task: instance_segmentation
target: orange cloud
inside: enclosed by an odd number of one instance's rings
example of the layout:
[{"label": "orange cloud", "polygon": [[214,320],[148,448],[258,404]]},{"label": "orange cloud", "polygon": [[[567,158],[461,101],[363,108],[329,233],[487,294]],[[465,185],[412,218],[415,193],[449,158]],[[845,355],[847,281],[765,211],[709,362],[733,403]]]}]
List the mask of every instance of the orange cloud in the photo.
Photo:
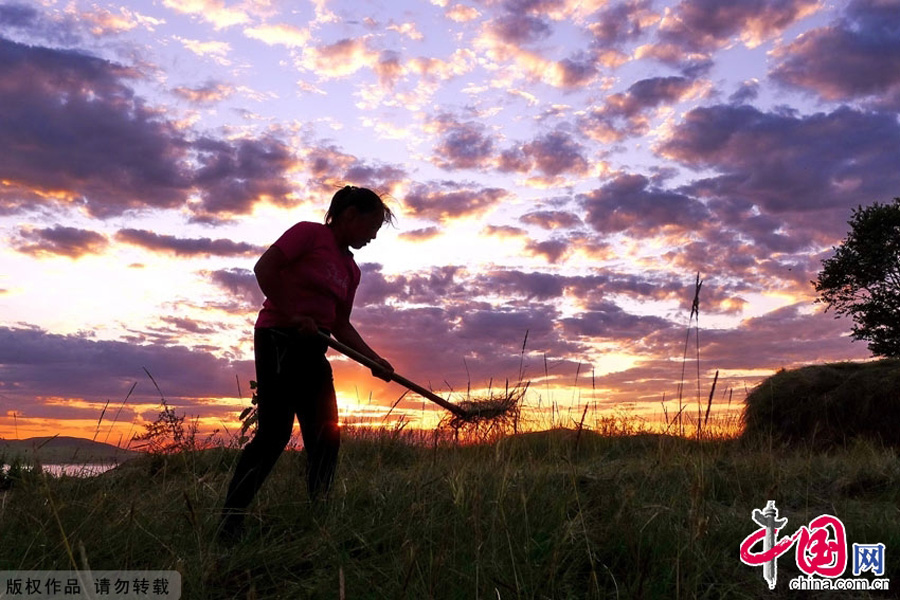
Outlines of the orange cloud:
[{"label": "orange cloud", "polygon": [[462,23],[469,22],[474,20],[481,16],[481,13],[473,7],[467,6],[460,4],[456,4],[450,8],[445,10],[445,15],[451,20],[455,22]]},{"label": "orange cloud", "polygon": [[217,30],[249,22],[250,17],[243,9],[235,7],[226,7],[224,0],[164,0],[162,5],[179,13],[193,15],[213,24]]},{"label": "orange cloud", "polygon": [[232,86],[219,83],[210,82],[201,87],[196,88],[178,87],[173,90],[176,95],[192,103],[201,104],[211,104],[225,99],[233,94],[235,90]]},{"label": "orange cloud", "polygon": [[347,38],[330,45],[308,48],[304,50],[301,61],[302,67],[315,73],[320,77],[327,77],[338,78],[350,76],[363,68],[374,68],[379,62],[379,52],[368,49],[365,38]]},{"label": "orange cloud", "polygon": [[277,24],[275,25],[263,25],[244,29],[244,35],[249,38],[261,41],[271,46],[276,45],[282,45],[290,47],[297,47],[306,45],[310,38],[310,33],[308,29],[302,29],[286,24]]},{"label": "orange cloud", "polygon": [[[162,24],[161,20],[140,16],[125,8],[120,8],[118,14],[97,7],[92,11],[81,12],[75,15],[79,20],[88,25],[91,33],[96,36],[101,36],[122,33],[134,29],[142,23],[152,26]],[[74,8],[70,8],[70,12],[75,12]]]},{"label": "orange cloud", "polygon": [[225,57],[231,52],[231,47],[229,43],[214,41],[204,42],[175,36],[176,40],[182,43],[184,47],[199,56],[209,58],[221,65],[225,66],[229,66],[232,62]]},{"label": "orange cloud", "polygon": [[387,30],[396,32],[413,40],[419,41],[424,39],[424,35],[419,31],[415,23],[407,22],[408,23],[397,24],[393,23],[387,26]]}]

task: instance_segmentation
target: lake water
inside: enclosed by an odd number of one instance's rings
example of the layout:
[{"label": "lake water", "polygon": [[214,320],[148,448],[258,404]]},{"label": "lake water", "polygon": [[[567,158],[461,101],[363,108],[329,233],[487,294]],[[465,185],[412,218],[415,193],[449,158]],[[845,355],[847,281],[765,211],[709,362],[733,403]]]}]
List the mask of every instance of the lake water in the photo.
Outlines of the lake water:
[{"label": "lake water", "polygon": [[[63,475],[81,477],[87,477],[97,475],[113,468],[117,466],[117,463],[104,463],[102,464],[42,464],[41,466],[44,471],[54,476],[59,476]],[[2,467],[4,471],[9,467],[5,463]]]}]

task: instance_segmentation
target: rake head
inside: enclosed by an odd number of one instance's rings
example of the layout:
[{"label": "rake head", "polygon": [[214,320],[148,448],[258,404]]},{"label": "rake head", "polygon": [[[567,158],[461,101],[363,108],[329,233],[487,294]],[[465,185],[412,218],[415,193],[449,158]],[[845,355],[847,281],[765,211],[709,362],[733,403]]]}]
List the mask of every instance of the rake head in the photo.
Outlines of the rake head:
[{"label": "rake head", "polygon": [[469,427],[504,425],[512,422],[517,418],[521,402],[528,388],[528,384],[510,389],[508,388],[501,393],[492,391],[485,397],[477,397],[459,402],[455,405],[464,411],[463,415],[454,415],[445,419],[444,423],[454,429]]}]

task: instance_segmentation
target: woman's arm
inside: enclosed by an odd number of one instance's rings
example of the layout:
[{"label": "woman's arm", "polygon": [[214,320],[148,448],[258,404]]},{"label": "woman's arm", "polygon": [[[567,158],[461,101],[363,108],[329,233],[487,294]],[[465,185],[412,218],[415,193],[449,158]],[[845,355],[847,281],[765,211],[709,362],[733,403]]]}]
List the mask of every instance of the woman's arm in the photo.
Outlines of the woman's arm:
[{"label": "woman's arm", "polygon": [[394,370],[391,364],[369,347],[349,321],[345,321],[336,327],[332,333],[337,340],[366,356],[370,358],[381,365],[382,369],[373,369],[372,372],[375,376],[390,382],[390,376]]},{"label": "woman's arm", "polygon": [[291,325],[296,327],[301,333],[315,334],[317,330],[317,324],[312,318],[305,315],[295,314],[293,310],[294,303],[289,289],[284,284],[284,280],[281,271],[288,263],[287,259],[281,249],[273,245],[267,249],[254,266],[254,272],[260,288],[270,302],[280,311],[290,316],[291,320]]}]

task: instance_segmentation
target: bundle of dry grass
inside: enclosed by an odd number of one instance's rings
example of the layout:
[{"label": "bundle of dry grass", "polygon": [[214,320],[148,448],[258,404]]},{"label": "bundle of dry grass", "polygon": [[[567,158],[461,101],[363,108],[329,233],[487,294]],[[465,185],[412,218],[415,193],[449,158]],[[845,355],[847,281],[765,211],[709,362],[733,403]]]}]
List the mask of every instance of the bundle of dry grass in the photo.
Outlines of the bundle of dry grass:
[{"label": "bundle of dry grass", "polygon": [[451,428],[458,435],[462,431],[473,434],[478,434],[482,437],[491,432],[504,433],[515,429],[518,422],[522,402],[528,389],[528,383],[519,384],[512,388],[506,387],[502,392],[489,390],[487,396],[468,398],[455,404],[465,413],[448,415],[441,423],[441,427]]},{"label": "bundle of dry grass", "polygon": [[839,363],[811,366],[789,371],[783,370],[764,381],[747,396],[743,415],[744,439],[772,438],[787,443],[807,443],[819,446],[841,445],[855,438],[873,439],[892,446],[900,446],[900,359],[888,359],[861,363]]}]

